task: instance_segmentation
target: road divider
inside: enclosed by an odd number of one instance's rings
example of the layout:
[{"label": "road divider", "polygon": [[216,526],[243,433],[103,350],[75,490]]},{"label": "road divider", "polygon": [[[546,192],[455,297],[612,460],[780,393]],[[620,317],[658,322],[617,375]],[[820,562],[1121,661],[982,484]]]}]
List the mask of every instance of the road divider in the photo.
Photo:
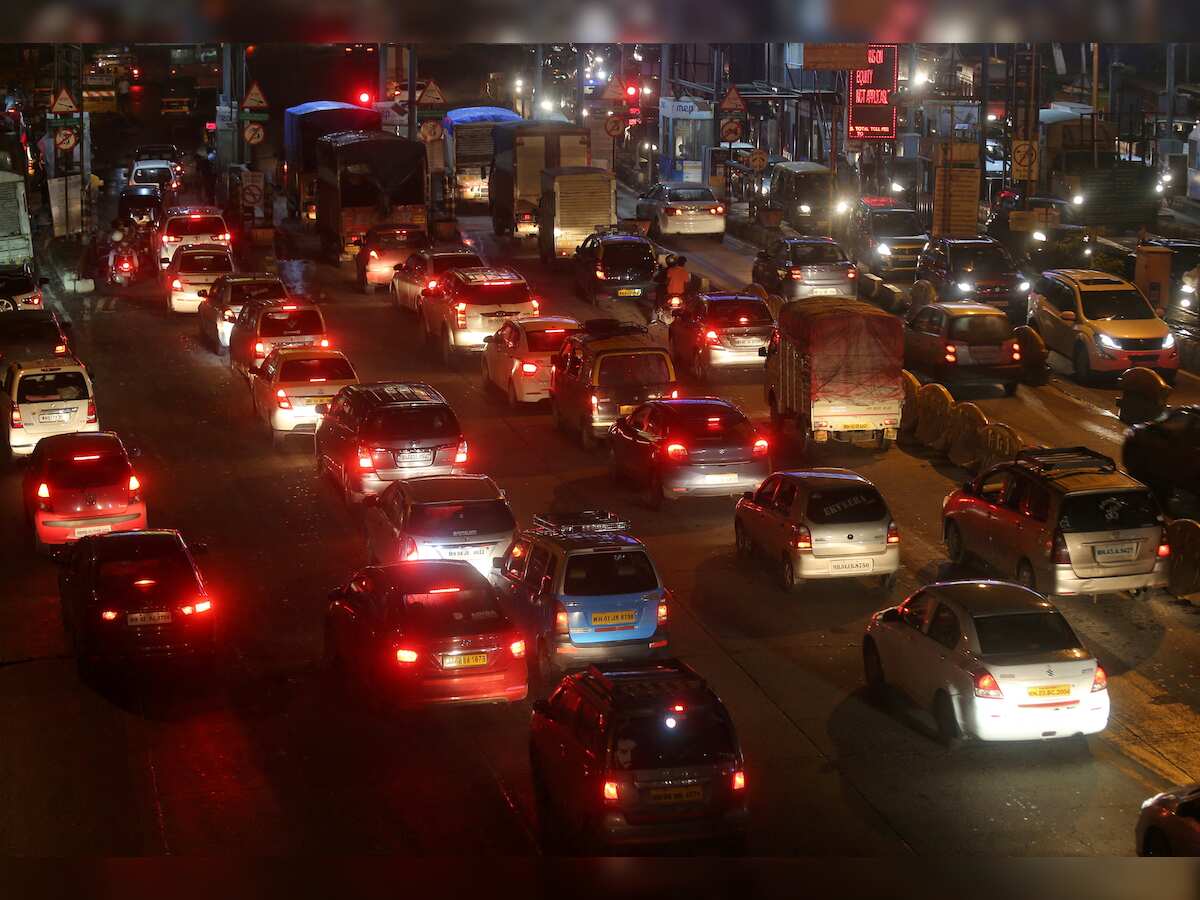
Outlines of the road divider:
[{"label": "road divider", "polygon": [[937,301],[937,294],[932,284],[925,280],[919,280],[914,283],[911,291],[908,312],[910,316],[923,307]]},{"label": "road divider", "polygon": [[913,443],[916,439],[916,433],[918,418],[917,398],[921,385],[917,377],[907,370],[901,370],[901,376],[904,395],[903,399],[901,419],[898,431],[898,440],[902,443]]},{"label": "road divider", "polygon": [[1048,384],[1051,372],[1048,362],[1049,352],[1040,334],[1027,325],[1016,326],[1013,332],[1018,344],[1022,359],[1023,376],[1022,380],[1029,385],[1034,386]]},{"label": "road divider", "polygon": [[971,470],[976,470],[978,459],[980,455],[982,433],[989,423],[987,418],[980,408],[973,402],[955,403],[951,412],[947,451],[948,459],[956,465]]},{"label": "road divider", "polygon": [[921,387],[917,394],[917,424],[916,433],[917,439],[922,445],[937,451],[944,451],[948,445],[950,419],[954,405],[954,400],[945,386],[937,383],[930,383]]},{"label": "road divider", "polygon": [[1142,367],[1135,367],[1125,371],[1120,378],[1121,395],[1116,399],[1120,420],[1128,424],[1136,424],[1156,418],[1165,411],[1171,388],[1155,371]]},{"label": "road divider", "polygon": [[979,436],[979,450],[973,471],[980,472],[1002,461],[1014,459],[1018,451],[1026,446],[1017,432],[1009,425],[997,422],[989,422],[981,428]]},{"label": "road divider", "polygon": [[1176,597],[1183,597],[1200,591],[1200,523],[1190,519],[1180,519],[1170,522],[1167,529],[1168,540],[1171,550],[1168,591]]}]

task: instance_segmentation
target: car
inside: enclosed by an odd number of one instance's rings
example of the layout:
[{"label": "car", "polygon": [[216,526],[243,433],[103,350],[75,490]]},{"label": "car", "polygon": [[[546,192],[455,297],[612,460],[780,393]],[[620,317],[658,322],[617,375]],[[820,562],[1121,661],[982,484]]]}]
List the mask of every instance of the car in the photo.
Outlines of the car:
[{"label": "car", "polygon": [[[1029,196],[1027,209],[1018,209],[1022,204],[1020,199],[998,201],[992,208],[985,225],[986,234],[1000,241],[1019,259],[1027,259],[1032,266],[1041,262],[1040,268],[1050,268],[1055,263],[1044,261],[1068,251],[1076,263],[1085,263],[1086,257],[1091,255],[1091,245],[1077,214],[1077,207],[1068,201],[1046,196]],[[1024,227],[1012,228],[1014,211],[1033,219]],[[1065,248],[1054,245],[1070,242]]]},{"label": "car", "polygon": [[302,347],[327,350],[332,346],[321,309],[315,304],[299,300],[279,303],[273,299],[244,304],[234,323],[229,340],[229,360],[231,368],[249,378],[265,358],[275,349]]},{"label": "car", "polygon": [[1008,397],[1015,393],[1023,373],[1021,353],[1007,314],[989,305],[976,302],[939,302],[922,307],[905,325],[905,368],[924,382],[938,382],[951,387],[986,384],[1000,384]]},{"label": "car", "polygon": [[569,336],[553,359],[551,370],[550,401],[556,427],[578,435],[584,449],[593,449],[598,440],[605,438],[616,419],[632,412],[638,405],[649,400],[679,397],[679,389],[670,352],[649,335],[646,328],[609,319],[587,320],[581,332]]},{"label": "car", "polygon": [[51,358],[13,362],[6,369],[0,399],[3,409],[8,449],[13,457],[25,457],[32,453],[40,441],[52,435],[79,432],[95,432],[100,430],[93,386],[87,368],[73,359]]},{"label": "car", "polygon": [[151,144],[139,145],[132,154],[132,161],[137,162],[145,160],[164,160],[180,165],[183,161],[183,156],[176,145],[168,143]]},{"label": "car", "polygon": [[[1166,297],[1160,298],[1159,302],[1166,310],[1164,317],[1167,321],[1195,328],[1200,324],[1200,299],[1197,295],[1200,286],[1194,273],[1200,265],[1200,240],[1175,238],[1149,238],[1140,245],[1171,250],[1171,259],[1168,292]],[[1128,253],[1125,274],[1126,279],[1132,282],[1136,280],[1137,250]]]},{"label": "car", "polygon": [[133,162],[129,171],[128,184],[134,187],[146,185],[157,186],[166,203],[174,199],[181,187],[180,175],[177,173],[174,161],[162,159],[144,159]]},{"label": "car", "polygon": [[1143,802],[1136,828],[1135,845],[1138,856],[1200,856],[1200,784],[1193,783],[1174,787],[1154,795]]},{"label": "car", "polygon": [[548,699],[535,701],[530,727],[529,756],[539,817],[546,816],[546,837],[569,839],[586,847],[705,840],[729,841],[739,849],[748,824],[747,785],[744,759],[732,718],[719,696],[693,669],[677,659],[648,663],[595,664],[564,678]]},{"label": "car", "polygon": [[775,472],[738,500],[734,515],[735,544],[739,557],[748,562],[759,554],[778,567],[779,584],[788,592],[800,591],[808,581],[866,576],[877,580],[882,590],[889,591],[894,587],[900,566],[900,532],[883,496],[868,479],[850,470],[838,468],[813,468]]},{"label": "car", "polygon": [[44,300],[41,288],[49,283],[49,279],[37,276],[30,267],[24,265],[0,266],[0,313],[13,311],[38,310],[43,308]]},{"label": "car", "polygon": [[465,703],[514,703],[525,699],[529,690],[525,640],[499,603],[495,589],[473,566],[464,561],[420,560],[364,568],[331,594],[325,618],[325,646],[330,665],[350,692],[373,703],[384,701],[399,707]]},{"label": "car", "polygon": [[54,312],[46,309],[36,310],[18,310],[0,316],[0,359],[7,363],[36,359],[53,358],[67,359],[72,356],[69,325]]},{"label": "car", "polygon": [[644,404],[612,424],[609,439],[611,476],[616,485],[631,483],[641,486],[647,505],[656,509],[664,502],[686,497],[737,496],[760,483],[770,472],[768,440],[733,403],[716,397],[656,400]]},{"label": "car", "polygon": [[199,334],[202,342],[218,354],[228,347],[233,328],[243,307],[248,303],[282,303],[289,298],[288,290],[278,276],[270,273],[238,273],[218,277],[207,290],[197,310]]},{"label": "car", "polygon": [[98,666],[143,660],[190,660],[208,665],[215,661],[218,649],[216,600],[212,596],[187,544],[178,530],[158,529],[94,535],[82,538],[66,551],[58,573],[59,591],[67,634],[81,672],[88,674]]},{"label": "car", "polygon": [[679,182],[660,182],[638,197],[636,208],[636,217],[641,220],[649,220],[651,236],[677,235],[706,235],[717,241],[723,240],[726,227],[726,211],[723,203],[719,202],[710,187],[701,183]]},{"label": "car", "polygon": [[1071,360],[1077,381],[1086,384],[1100,373],[1118,374],[1132,367],[1152,368],[1169,384],[1174,383],[1181,364],[1175,337],[1167,324],[1133,284],[1109,273],[1086,270],[1048,270],[1035,280],[1029,299],[1029,324],[1041,337],[1047,347]]},{"label": "car", "polygon": [[1142,591],[1165,587],[1171,551],[1159,505],[1148,487],[1118,469],[1113,459],[1085,447],[1023,449],[1012,460],[993,466],[948,495],[943,502],[943,536],[952,563],[961,564],[971,555],[1018,582],[1050,596]]},{"label": "car", "polygon": [[645,237],[613,230],[587,236],[578,247],[572,263],[576,289],[584,299],[596,306],[602,298],[629,302],[653,301],[658,289],[655,279],[659,268],[654,244]]},{"label": "car", "polygon": [[1052,603],[1033,589],[1005,582],[973,580],[932,583],[919,589],[901,604],[873,614],[863,641],[863,663],[867,686],[877,697],[894,687],[917,705],[932,712],[940,740],[951,745],[963,738],[984,741],[1013,741],[1058,739],[1099,733],[1107,727],[1110,709],[1107,672]]},{"label": "car", "polygon": [[375,564],[421,559],[466,560],[486,575],[490,573],[493,559],[505,551],[512,541],[517,524],[503,492],[487,475],[443,475],[418,477],[391,483],[381,494],[368,496],[364,516],[368,561]]},{"label": "car", "polygon": [[191,244],[174,254],[170,264],[162,272],[163,281],[167,288],[167,304],[169,311],[177,313],[196,313],[214,282],[221,276],[233,273],[235,269],[233,258],[227,246],[216,244]]},{"label": "car", "polygon": [[672,358],[678,370],[689,370],[697,381],[704,383],[709,380],[714,370],[725,371],[748,368],[762,370],[763,362],[759,350],[768,346],[774,332],[775,325],[771,310],[765,301],[757,295],[732,292],[711,292],[686,297],[668,325],[668,341]]},{"label": "car", "polygon": [[458,420],[446,399],[428,384],[417,382],[374,382],[343,387],[326,407],[316,409],[322,417],[315,434],[314,450],[317,473],[330,475],[339,484],[348,503],[359,503],[366,494],[379,494],[392,482],[423,475],[451,475],[463,473],[468,460],[468,446]]},{"label": "car", "polygon": [[930,284],[936,297],[942,300],[974,300],[990,304],[1007,311],[1015,323],[1020,321],[1027,301],[1030,284],[1001,242],[988,237],[963,238],[951,237],[938,237],[930,240],[919,255],[915,272],[915,281]]},{"label": "car", "polygon": [[901,201],[885,196],[870,196],[859,199],[851,212],[847,241],[855,260],[869,272],[880,277],[914,274],[923,248],[930,238],[916,211]]},{"label": "car", "polygon": [[540,304],[524,278],[513,270],[483,267],[446,270],[436,288],[425,290],[418,308],[419,329],[426,347],[439,354],[444,365],[453,366],[463,352],[481,352],[485,346],[485,336],[493,334],[504,321],[538,314]]},{"label": "car", "polygon": [[453,269],[482,268],[485,264],[481,257],[471,248],[457,248],[420,250],[409,255],[406,262],[397,264],[391,281],[393,302],[400,309],[418,313],[423,299],[427,292],[435,294],[445,273]]},{"label": "car", "polygon": [[148,521],[141,481],[133,469],[128,451],[116,433],[108,432],[66,433],[45,437],[33,451],[22,478],[22,491],[26,516],[37,546],[42,549],[68,543],[90,535],[144,529]]},{"label": "car", "polygon": [[768,293],[777,295],[786,301],[826,295],[857,296],[858,271],[839,244],[831,238],[808,236],[779,239],[757,254],[752,271],[752,282],[762,286]]},{"label": "car", "polygon": [[494,560],[491,578],[530,644],[535,675],[543,688],[555,684],[563,672],[595,662],[641,660],[662,656],[668,646],[671,599],[645,545],[628,534],[630,524],[604,509],[573,512],[555,512],[534,516],[533,527],[521,531],[503,555]]},{"label": "car", "polygon": [[429,236],[423,228],[388,225],[376,225],[367,230],[355,259],[356,282],[360,292],[366,293],[370,287],[378,288],[391,285],[397,266],[405,263],[413,252],[426,249],[430,246]]},{"label": "car", "polygon": [[495,334],[485,337],[485,348],[481,356],[481,376],[485,389],[493,386],[507,395],[510,407],[539,402],[549,397],[550,375],[553,356],[560,351],[567,338],[581,330],[581,324],[573,318],[557,316],[532,316],[505,322]]},{"label": "car", "polygon": [[1125,438],[1121,459],[1129,474],[1151,488],[1164,506],[1180,495],[1180,499],[1195,504],[1200,498],[1200,472],[1194,463],[1200,450],[1200,405],[1172,407],[1153,421],[1134,425]]},{"label": "car", "polygon": [[255,416],[270,430],[273,446],[279,450],[288,434],[314,435],[321,418],[318,408],[327,405],[341,388],[358,382],[358,377],[351,363],[340,351],[305,348],[288,348],[272,350],[251,378],[250,389]]},{"label": "car", "polygon": [[170,206],[165,211],[158,237],[158,247],[160,268],[165,269],[169,266],[174,255],[181,248],[195,244],[218,244],[231,249],[231,233],[220,209],[213,206]]}]

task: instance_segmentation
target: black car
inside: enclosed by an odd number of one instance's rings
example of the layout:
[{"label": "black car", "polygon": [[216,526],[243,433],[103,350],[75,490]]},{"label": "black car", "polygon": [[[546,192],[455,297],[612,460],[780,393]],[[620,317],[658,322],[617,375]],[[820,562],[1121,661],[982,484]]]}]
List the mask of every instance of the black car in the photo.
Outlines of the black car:
[{"label": "black car", "polygon": [[1185,406],[1168,410],[1165,414],[1154,421],[1133,427],[1126,438],[1123,449],[1124,468],[1134,477],[1152,489],[1162,502],[1169,502],[1173,495],[1181,492],[1189,496],[1184,498],[1190,507],[1195,507],[1200,501],[1200,468],[1195,464],[1200,455],[1200,406]]},{"label": "black car", "polygon": [[748,817],[744,761],[731,717],[719,697],[694,670],[676,659],[658,662],[598,664],[564,678],[548,700],[535,701],[531,724],[530,757],[535,794],[547,838],[586,845],[605,845],[713,839],[742,840]]},{"label": "black car", "polygon": [[149,530],[110,533],[83,537],[67,549],[59,575],[59,590],[65,624],[80,668],[86,672],[97,663],[127,660],[189,658],[212,661],[217,648],[214,601],[189,549],[178,530]]},{"label": "black car", "polygon": [[163,209],[163,197],[162,190],[158,185],[148,184],[129,185],[122,189],[118,203],[118,222],[132,221],[136,226],[143,220],[155,227],[161,222]]},{"label": "black car", "polygon": [[1030,285],[1005,247],[998,241],[989,237],[964,238],[938,237],[926,244],[918,259],[915,281],[926,281],[933,287],[938,299],[948,301],[976,300],[1006,310],[1013,321],[1024,318]]},{"label": "black car", "polygon": [[63,322],[54,312],[47,310],[18,310],[0,315],[0,358],[7,362],[55,357],[64,357],[70,355],[69,325]]},{"label": "black car", "polygon": [[617,233],[605,233],[588,236],[578,248],[574,260],[576,284],[583,297],[594,304],[602,297],[638,302],[653,300],[657,289],[655,281],[658,265],[654,245],[646,238],[636,235]]}]

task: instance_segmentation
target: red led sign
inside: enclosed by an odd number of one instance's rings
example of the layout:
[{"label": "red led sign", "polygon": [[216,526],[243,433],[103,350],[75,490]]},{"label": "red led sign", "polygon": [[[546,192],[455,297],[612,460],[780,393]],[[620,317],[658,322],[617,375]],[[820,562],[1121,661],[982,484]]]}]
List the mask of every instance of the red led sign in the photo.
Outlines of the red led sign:
[{"label": "red led sign", "polygon": [[893,140],[896,136],[897,109],[894,97],[898,82],[898,44],[871,44],[867,46],[867,67],[851,71],[848,117],[848,138],[860,140]]}]

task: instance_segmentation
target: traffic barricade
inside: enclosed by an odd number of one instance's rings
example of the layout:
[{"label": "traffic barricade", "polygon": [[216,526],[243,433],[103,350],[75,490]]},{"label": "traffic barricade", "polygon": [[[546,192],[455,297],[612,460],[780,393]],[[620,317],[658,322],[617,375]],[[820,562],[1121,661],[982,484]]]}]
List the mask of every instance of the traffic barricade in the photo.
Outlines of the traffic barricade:
[{"label": "traffic barricade", "polygon": [[1179,519],[1170,523],[1167,528],[1168,541],[1171,548],[1168,589],[1174,596],[1183,597],[1200,591],[1200,523],[1190,519]]},{"label": "traffic barricade", "polygon": [[1029,385],[1043,385],[1049,382],[1050,372],[1048,362],[1049,352],[1040,334],[1025,324],[1015,328],[1013,332],[1021,354],[1023,371],[1022,378],[1023,382]]},{"label": "traffic barricade", "polygon": [[980,432],[980,445],[977,458],[977,469],[983,471],[1002,461],[1014,459],[1023,444],[1019,436],[1013,428],[1003,423],[993,422],[985,426]]},{"label": "traffic barricade", "polygon": [[917,426],[917,439],[923,445],[936,451],[941,451],[946,448],[949,435],[948,430],[954,401],[946,387],[940,384],[930,383],[921,387],[917,394],[918,419]]},{"label": "traffic barricade", "polygon": [[1154,419],[1165,411],[1171,388],[1157,373],[1150,369],[1142,367],[1134,367],[1125,371],[1120,378],[1121,394],[1118,398],[1117,403],[1120,420],[1128,424],[1136,424]]},{"label": "traffic barricade", "polygon": [[898,441],[905,443],[911,443],[915,440],[919,416],[919,409],[917,398],[921,385],[918,379],[908,370],[902,370],[901,374],[903,391],[904,391],[901,419],[898,431]]},{"label": "traffic barricade", "polygon": [[952,411],[950,424],[947,455],[950,461],[954,464],[973,471],[977,471],[981,447],[982,433],[989,423],[987,417],[976,404],[968,402],[956,403]]}]

